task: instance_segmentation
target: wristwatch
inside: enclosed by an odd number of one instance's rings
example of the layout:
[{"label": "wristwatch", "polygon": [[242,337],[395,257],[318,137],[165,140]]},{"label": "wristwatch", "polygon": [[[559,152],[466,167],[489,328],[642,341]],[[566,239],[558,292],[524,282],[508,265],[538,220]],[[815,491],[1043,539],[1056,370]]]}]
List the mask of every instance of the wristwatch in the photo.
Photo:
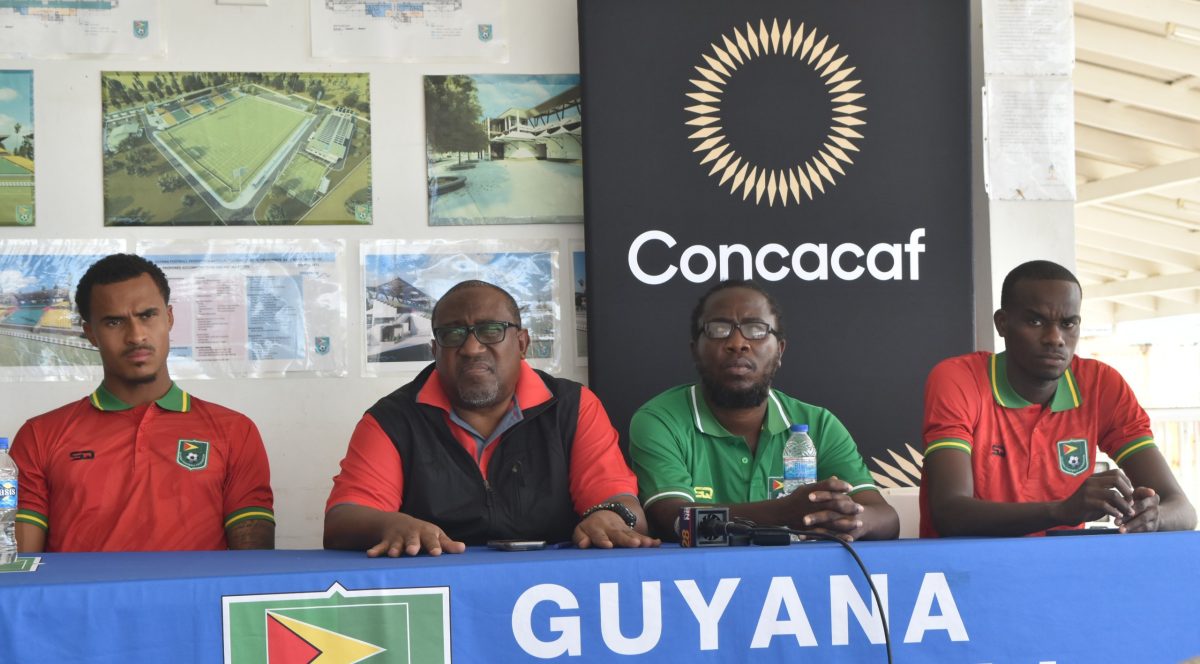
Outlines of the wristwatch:
[{"label": "wristwatch", "polygon": [[632,510],[622,503],[618,502],[604,502],[596,505],[586,510],[581,516],[581,520],[585,519],[592,514],[602,510],[611,511],[617,514],[630,528],[634,528],[638,521],[637,517]]}]

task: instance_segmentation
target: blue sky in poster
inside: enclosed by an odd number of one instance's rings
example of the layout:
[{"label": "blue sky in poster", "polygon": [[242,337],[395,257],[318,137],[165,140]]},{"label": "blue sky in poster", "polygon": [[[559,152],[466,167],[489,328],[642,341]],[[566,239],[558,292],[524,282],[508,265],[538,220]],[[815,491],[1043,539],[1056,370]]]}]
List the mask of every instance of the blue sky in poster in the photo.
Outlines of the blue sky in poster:
[{"label": "blue sky in poster", "polygon": [[[496,117],[506,110],[512,108],[530,109],[580,83],[580,77],[576,74],[563,74],[559,75],[471,75],[476,84],[480,104],[486,117]],[[578,109],[574,109],[565,115],[578,115]]]},{"label": "blue sky in poster", "polygon": [[551,300],[552,256],[550,252],[481,252],[475,253],[441,254],[416,253],[366,254],[364,258],[366,273],[365,287],[375,287],[398,277],[434,298],[440,298],[447,290],[458,282],[470,279],[481,279],[505,288],[522,303]]},{"label": "blue sky in poster", "polygon": [[10,152],[20,146],[20,139],[14,134],[14,126],[19,123],[21,127],[21,136],[33,131],[32,72],[28,70],[15,70],[11,71],[0,71],[0,135],[11,135],[4,145]]},{"label": "blue sky in poster", "polygon": [[586,293],[586,275],[585,252],[581,251],[574,251],[572,254],[574,282],[573,287],[575,293]]},{"label": "blue sky in poster", "polygon": [[55,287],[68,289],[73,296],[75,286],[84,273],[100,256],[75,254],[65,255],[48,255],[15,254],[9,255],[0,253],[0,294],[25,293]]}]

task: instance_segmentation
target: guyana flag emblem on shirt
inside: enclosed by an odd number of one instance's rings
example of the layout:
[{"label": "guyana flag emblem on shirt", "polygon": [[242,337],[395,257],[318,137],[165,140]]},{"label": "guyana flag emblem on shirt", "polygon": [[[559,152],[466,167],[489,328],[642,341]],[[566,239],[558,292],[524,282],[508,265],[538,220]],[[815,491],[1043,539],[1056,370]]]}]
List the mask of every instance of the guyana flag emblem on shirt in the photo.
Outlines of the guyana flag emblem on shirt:
[{"label": "guyana flag emblem on shirt", "polygon": [[1065,473],[1072,476],[1078,476],[1090,468],[1087,440],[1082,439],[1058,441],[1057,447],[1060,470]]},{"label": "guyana flag emblem on shirt", "polygon": [[208,460],[209,443],[204,441],[194,440],[181,440],[178,441],[177,463],[187,469],[192,470],[200,470],[206,468]]},{"label": "guyana flag emblem on shirt", "polygon": [[224,662],[241,664],[353,664],[382,664],[418,662],[450,662],[449,587],[347,591],[335,582],[326,592],[235,596],[223,597]]}]

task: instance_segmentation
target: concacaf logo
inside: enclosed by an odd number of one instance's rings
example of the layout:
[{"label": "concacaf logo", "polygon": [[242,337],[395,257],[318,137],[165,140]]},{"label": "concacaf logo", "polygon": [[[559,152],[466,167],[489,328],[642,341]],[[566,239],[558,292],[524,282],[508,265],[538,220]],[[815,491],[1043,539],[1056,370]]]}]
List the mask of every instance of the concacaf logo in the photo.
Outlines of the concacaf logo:
[{"label": "concacaf logo", "polygon": [[[711,53],[701,53],[703,63],[694,69],[701,77],[689,81],[694,89],[686,94],[694,104],[684,108],[692,117],[684,124],[697,128],[688,138],[697,142],[693,152],[703,153],[700,165],[710,164],[708,176],[719,176],[718,186],[729,184],[731,194],[746,200],[754,193],[754,203],[759,204],[765,197],[769,207],[778,199],[785,207],[791,199],[798,203],[837,184],[835,177],[846,175],[845,167],[853,163],[850,153],[860,151],[855,142],[865,137],[859,132],[867,122],[857,116],[867,109],[862,103],[861,81],[852,77],[856,68],[847,65],[848,55],[839,52],[839,44],[830,43],[830,37],[801,23],[794,31],[789,19],[781,29],[777,18],[769,26],[761,19],[756,27],[748,22],[744,30],[737,28],[710,45]],[[819,77],[829,98],[828,134],[815,154],[800,155],[786,168],[768,168],[751,162],[729,139],[722,106],[727,86],[738,74],[739,70],[759,58],[788,58],[799,70],[799,74]],[[779,86],[789,86],[789,81],[778,81]],[[758,131],[772,131],[771,127],[761,127]]]}]

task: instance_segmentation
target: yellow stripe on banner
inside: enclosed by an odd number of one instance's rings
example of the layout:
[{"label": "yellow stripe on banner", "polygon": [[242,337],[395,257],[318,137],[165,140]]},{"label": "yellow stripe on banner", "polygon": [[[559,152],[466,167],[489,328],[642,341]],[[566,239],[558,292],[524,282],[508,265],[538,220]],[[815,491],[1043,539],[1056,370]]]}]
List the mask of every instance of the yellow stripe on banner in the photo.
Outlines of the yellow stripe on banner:
[{"label": "yellow stripe on banner", "polygon": [[1064,374],[1067,380],[1067,383],[1070,390],[1074,405],[1074,407],[1079,407],[1080,401],[1077,389],[1071,373],[1068,369]]},{"label": "yellow stripe on banner", "polygon": [[1134,452],[1144,448],[1155,444],[1154,439],[1149,439],[1138,443],[1137,443],[1128,448],[1120,454],[1113,460],[1118,464],[1128,457]]},{"label": "yellow stripe on banner", "polygon": [[260,511],[255,511],[253,512],[246,512],[232,517],[224,523],[226,528],[227,528],[237,522],[251,518],[268,520],[274,522],[274,518],[272,512]]},{"label": "yellow stripe on banner", "polygon": [[48,522],[35,516],[21,513],[16,514],[16,520],[26,522],[40,527],[48,531]]},{"label": "yellow stripe on banner", "polygon": [[925,450],[926,456],[933,451],[941,449],[957,449],[965,452],[970,455],[972,451],[971,446],[961,441],[953,440],[947,440],[943,441],[936,441],[928,445]]},{"label": "yellow stripe on banner", "polygon": [[997,355],[993,354],[991,357],[991,386],[996,400],[1003,407],[1007,407],[999,393],[996,380],[997,372]]}]

